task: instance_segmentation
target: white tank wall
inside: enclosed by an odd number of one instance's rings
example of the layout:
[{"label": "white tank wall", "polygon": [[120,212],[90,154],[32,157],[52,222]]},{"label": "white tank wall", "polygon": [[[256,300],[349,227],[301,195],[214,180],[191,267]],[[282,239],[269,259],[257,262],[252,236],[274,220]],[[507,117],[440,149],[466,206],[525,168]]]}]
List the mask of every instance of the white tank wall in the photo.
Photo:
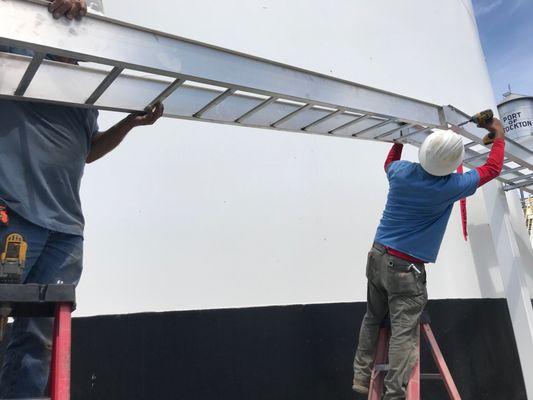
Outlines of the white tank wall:
[{"label": "white tank wall", "polygon": [[[84,275],[80,285],[78,315],[249,306],[279,304],[363,301],[366,294],[364,273],[366,256],[385,202],[387,183],[382,167],[389,146],[383,144],[243,128],[175,120],[161,120],[156,127],[137,129],[113,155],[87,167],[82,194],[87,222]],[[107,15],[150,27],[441,104],[452,104],[470,113],[495,105],[471,7],[468,1],[406,1],[236,0],[156,1],[109,0],[104,4]],[[471,247],[462,240],[458,209],[454,210],[438,262],[428,268],[430,298],[501,297],[502,289],[480,193],[469,201]],[[102,128],[108,126],[119,117],[105,112],[100,119]],[[412,159],[417,159],[414,148],[405,152]]]}]

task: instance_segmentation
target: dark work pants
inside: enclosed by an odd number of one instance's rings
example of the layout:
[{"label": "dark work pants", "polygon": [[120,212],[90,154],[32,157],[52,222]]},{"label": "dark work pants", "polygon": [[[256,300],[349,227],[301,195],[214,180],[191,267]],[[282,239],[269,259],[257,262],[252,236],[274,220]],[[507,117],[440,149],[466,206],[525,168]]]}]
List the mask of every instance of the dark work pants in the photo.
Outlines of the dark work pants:
[{"label": "dark work pants", "polygon": [[380,325],[384,318],[389,312],[391,323],[391,335],[389,347],[389,359],[390,369],[385,378],[385,391],[384,400],[405,400],[406,387],[418,356],[419,326],[420,316],[427,301],[425,264],[414,264],[387,253],[384,247],[375,243],[368,255],[366,274],[368,279],[367,296],[367,311],[364,317],[360,331],[359,342],[354,361],[354,382],[368,387],[375,356]]}]

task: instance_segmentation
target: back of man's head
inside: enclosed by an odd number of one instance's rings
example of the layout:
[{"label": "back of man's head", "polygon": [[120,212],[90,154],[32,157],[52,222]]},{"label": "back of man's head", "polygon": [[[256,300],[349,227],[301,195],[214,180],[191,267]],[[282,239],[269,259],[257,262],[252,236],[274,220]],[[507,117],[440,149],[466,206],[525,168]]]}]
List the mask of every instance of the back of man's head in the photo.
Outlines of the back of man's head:
[{"label": "back of man's head", "polygon": [[445,176],[454,172],[463,161],[464,153],[464,146],[461,136],[449,130],[436,130],[426,138],[419,150],[419,160],[423,169],[430,174],[436,176]]}]

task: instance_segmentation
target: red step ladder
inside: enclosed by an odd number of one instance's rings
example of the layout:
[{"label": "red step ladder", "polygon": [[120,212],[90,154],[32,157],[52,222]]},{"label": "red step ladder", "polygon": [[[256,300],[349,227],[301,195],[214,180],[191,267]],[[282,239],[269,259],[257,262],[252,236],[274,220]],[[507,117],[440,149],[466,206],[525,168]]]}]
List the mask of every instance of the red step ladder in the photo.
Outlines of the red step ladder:
[{"label": "red step ladder", "polygon": [[[420,325],[421,332],[429,346],[431,353],[440,373],[420,373],[420,354],[407,387],[406,400],[420,400],[420,379],[442,380],[451,400],[462,400],[455,384],[436,340],[429,324],[429,315],[425,312],[421,316]],[[385,374],[390,367],[387,363],[390,332],[390,321],[386,320],[382,325],[380,329],[374,367],[372,372],[368,396],[368,400],[381,400],[383,391]],[[420,342],[419,344],[419,353],[420,351]]]},{"label": "red step ladder", "polygon": [[58,285],[18,284],[0,284],[0,306],[7,307],[11,310],[10,316],[29,317],[55,317],[51,366],[50,373],[50,400],[70,400],[71,343],[71,316],[75,303],[75,286],[63,284]]}]

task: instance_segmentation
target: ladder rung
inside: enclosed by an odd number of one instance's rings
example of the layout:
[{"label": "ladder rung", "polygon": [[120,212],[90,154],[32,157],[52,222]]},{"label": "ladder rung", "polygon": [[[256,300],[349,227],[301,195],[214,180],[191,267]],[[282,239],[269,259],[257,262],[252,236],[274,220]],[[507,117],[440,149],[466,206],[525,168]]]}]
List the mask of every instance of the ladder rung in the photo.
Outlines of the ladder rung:
[{"label": "ladder rung", "polygon": [[409,133],[398,138],[397,140],[401,141],[403,139],[417,134],[426,132],[427,131],[433,129],[430,127],[424,127],[426,128],[422,128],[413,132],[409,132]]},{"label": "ladder rung", "polygon": [[34,55],[23,76],[15,92],[15,96],[23,96],[29,86],[40,66],[46,54],[38,52],[34,54]]},{"label": "ladder rung", "polygon": [[199,118],[206,112],[220,103],[229,96],[233,94],[237,90],[229,88],[218,96],[193,115],[194,116],[192,117]]},{"label": "ladder rung", "polygon": [[121,67],[114,67],[110,72],[99,85],[84,103],[93,105],[102,95],[107,89],[116,79],[123,71],[125,69]]},{"label": "ladder rung", "polygon": [[374,370],[378,372],[385,372],[390,370],[390,364],[377,364],[374,366]]},{"label": "ladder rung", "polygon": [[163,102],[166,99],[180,87],[182,86],[185,81],[186,80],[182,79],[178,78],[172,83],[152,101],[149,104],[146,108],[147,110],[152,108],[155,104]]},{"label": "ladder rung", "polygon": [[393,134],[404,129],[408,129],[414,125],[412,124],[404,124],[398,127],[381,134],[375,137],[374,139],[380,139]]},{"label": "ladder rung", "polygon": [[484,153],[478,154],[469,158],[464,160],[463,162],[465,163],[469,163],[474,160],[476,160],[483,157],[487,156],[491,153],[490,152],[486,152]]},{"label": "ladder rung", "polygon": [[39,397],[41,398],[30,398],[18,399],[21,400],[51,400],[51,398],[43,398]]},{"label": "ladder rung", "polygon": [[522,180],[528,180],[528,181],[532,179],[533,178],[533,174],[527,174],[529,175],[524,175],[518,176],[514,178],[510,179],[506,179],[507,182],[510,183],[518,182]]},{"label": "ladder rung", "polygon": [[328,132],[330,134],[334,134],[339,131],[353,125],[362,121],[366,119],[370,118],[370,116],[369,114],[365,114],[365,115],[360,116],[355,119],[344,124],[338,127],[333,129]]},{"label": "ladder rung", "polygon": [[469,143],[464,146],[465,149],[468,149],[477,145],[481,145],[481,144],[474,141],[473,141]]},{"label": "ladder rung", "polygon": [[302,112],[312,107],[312,105],[310,104],[305,104],[294,111],[290,113],[271,124],[272,127],[276,127],[281,124],[288,121],[289,120],[301,112]]},{"label": "ladder rung", "polygon": [[303,131],[305,131],[310,128],[326,121],[338,115],[344,111],[341,110],[337,110],[313,122],[302,128]]},{"label": "ladder rung", "polygon": [[362,130],[351,135],[354,137],[356,137],[364,133],[371,131],[375,129],[378,129],[384,126],[393,122],[392,120],[385,120]]},{"label": "ladder rung", "polygon": [[513,168],[507,168],[506,170],[504,166],[504,169],[500,175],[500,176],[515,172],[519,171],[527,168],[524,166],[520,166]]},{"label": "ladder rung", "polygon": [[420,375],[420,379],[427,380],[443,380],[442,376],[438,373],[421,373]]},{"label": "ladder rung", "polygon": [[278,99],[277,97],[270,97],[261,102],[261,103],[245,113],[235,120],[236,123],[242,123],[243,120],[248,118],[252,116],[254,114],[260,111]]}]

